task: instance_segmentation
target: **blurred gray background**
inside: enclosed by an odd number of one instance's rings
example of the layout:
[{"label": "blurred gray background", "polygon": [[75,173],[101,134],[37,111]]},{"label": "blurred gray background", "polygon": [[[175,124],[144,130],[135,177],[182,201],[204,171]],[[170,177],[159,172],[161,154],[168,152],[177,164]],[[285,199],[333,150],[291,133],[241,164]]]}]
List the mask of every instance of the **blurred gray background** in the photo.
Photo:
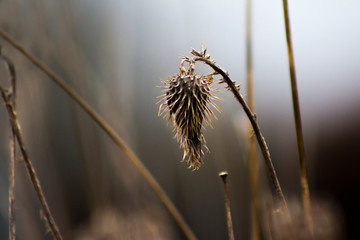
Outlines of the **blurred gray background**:
[{"label": "blurred gray background", "polygon": [[[167,1],[163,0],[107,1],[78,0],[50,1],[37,0],[23,1],[1,0],[0,5],[0,26],[69,84],[125,139],[163,187],[185,218],[199,239],[227,239],[227,234],[222,185],[217,173],[226,169],[230,175],[230,193],[235,234],[237,239],[250,239],[249,189],[247,155],[247,120],[240,107],[229,92],[223,91],[217,94],[225,100],[217,103],[223,111],[213,123],[213,128],[206,128],[205,134],[210,152],[205,154],[205,164],[197,171],[191,171],[181,162],[182,152],[173,136],[171,125],[157,116],[160,80],[178,71],[181,55],[188,55],[191,48],[200,49],[202,42],[218,64],[228,71],[232,79],[242,84],[241,93],[246,96],[245,1]],[[65,239],[181,239],[185,238],[159,200],[129,160],[88,116],[56,85],[1,38],[3,53],[15,63],[18,77],[17,94],[17,109],[26,144],[53,212]],[[315,205],[330,205],[328,219],[335,219],[336,226],[324,225],[335,231],[336,239],[359,239],[359,209],[360,129],[360,2],[355,0],[337,1],[289,1],[290,15],[309,178],[310,189]],[[283,15],[282,1],[253,1],[253,43],[255,102],[258,121],[266,139],[286,197],[295,203],[301,201],[297,151],[293,115]],[[51,239],[40,217],[40,207],[22,162],[17,161],[16,177],[17,183],[17,239]],[[0,115],[0,239],[8,239],[8,197],[9,127],[7,113],[2,106]],[[262,203],[271,187],[259,156]],[[3,86],[8,84],[7,72],[2,62],[0,68],[0,82]],[[211,72],[207,67],[199,67],[199,73]]]}]

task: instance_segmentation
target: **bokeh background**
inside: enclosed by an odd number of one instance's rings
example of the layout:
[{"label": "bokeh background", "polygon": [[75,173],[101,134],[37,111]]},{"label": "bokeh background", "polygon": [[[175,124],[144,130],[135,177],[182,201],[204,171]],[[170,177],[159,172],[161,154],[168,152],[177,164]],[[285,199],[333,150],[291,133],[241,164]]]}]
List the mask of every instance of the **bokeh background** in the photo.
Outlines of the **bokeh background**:
[{"label": "bokeh background", "polygon": [[[191,171],[181,162],[182,152],[172,134],[171,125],[157,116],[160,80],[178,71],[181,55],[188,55],[192,47],[198,49],[204,44],[217,63],[229,72],[232,79],[242,84],[241,93],[246,96],[246,56],[245,29],[246,1],[174,1],[156,0],[114,1],[73,0],[55,1],[33,0],[26,1],[2,0],[0,4],[0,26],[69,84],[125,139],[163,187],[185,218],[199,239],[227,239],[227,234],[222,185],[217,173],[224,170],[229,171],[230,191],[235,237],[239,239],[250,239],[249,183],[247,156],[248,122],[240,107],[228,91],[218,93],[225,100],[218,103],[222,110],[212,128],[206,128],[205,134],[210,152],[205,155],[205,163],[199,171]],[[129,160],[91,119],[56,85],[1,38],[2,52],[15,63],[18,77],[17,92],[17,110],[25,141],[51,208],[65,239],[181,239],[185,238],[157,197]],[[319,214],[318,225],[335,239],[359,239],[360,131],[360,2],[355,0],[337,1],[289,1],[290,17],[309,176],[310,191]],[[267,141],[282,186],[286,196],[296,208],[301,202],[298,162],[287,57],[282,1],[254,0],[253,5],[253,45],[255,101],[257,117],[264,136]],[[40,216],[40,207],[22,162],[17,160],[16,179],[16,210],[18,239],[51,239]],[[8,239],[8,174],[10,130],[6,110],[2,107],[0,113],[0,239]],[[266,211],[266,200],[271,187],[260,156],[260,165],[262,210]],[[2,86],[8,84],[8,75],[3,63],[0,63],[0,79]],[[209,68],[199,67],[199,73],[209,73]]]}]

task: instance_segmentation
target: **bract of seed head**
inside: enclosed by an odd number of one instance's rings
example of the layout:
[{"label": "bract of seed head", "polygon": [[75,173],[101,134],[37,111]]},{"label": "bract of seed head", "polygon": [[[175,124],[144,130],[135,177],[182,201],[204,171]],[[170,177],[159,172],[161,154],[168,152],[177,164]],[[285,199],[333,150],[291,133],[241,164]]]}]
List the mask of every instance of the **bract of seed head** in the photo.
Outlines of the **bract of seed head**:
[{"label": "bract of seed head", "polygon": [[[209,107],[210,105],[217,109],[217,106],[211,101],[216,98],[211,87],[212,83],[208,76],[200,75],[195,74],[195,62],[188,57],[184,57],[180,66],[180,74],[173,75],[168,77],[167,81],[162,82],[166,85],[163,87],[165,93],[162,95],[161,104],[159,108],[159,115],[165,115],[167,119],[172,121],[174,127],[175,137],[184,151],[183,160],[189,164],[189,168],[199,169],[203,162],[202,158],[204,154],[202,147],[207,149],[205,139],[202,131],[203,121],[206,125],[210,125],[210,117],[215,115]],[[189,67],[187,70],[184,66],[185,61],[189,63]]]}]

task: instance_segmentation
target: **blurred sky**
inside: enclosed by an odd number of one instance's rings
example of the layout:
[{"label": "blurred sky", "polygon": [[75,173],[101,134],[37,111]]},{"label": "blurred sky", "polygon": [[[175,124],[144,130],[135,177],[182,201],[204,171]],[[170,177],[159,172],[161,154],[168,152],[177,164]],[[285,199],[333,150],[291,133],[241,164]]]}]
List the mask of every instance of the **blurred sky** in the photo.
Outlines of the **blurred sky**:
[{"label": "blurred sky", "polygon": [[[124,40],[129,48],[137,46],[139,52],[143,57],[143,68],[150,64],[158,74],[135,80],[136,81],[145,81],[152,85],[158,84],[159,79],[177,71],[180,54],[188,54],[191,47],[199,49],[202,42],[207,46],[210,54],[220,65],[228,71],[233,79],[240,83],[245,83],[245,1],[141,1],[103,1],[97,4],[112,16],[113,41],[119,41],[118,57],[123,58]],[[349,1],[321,0],[319,1],[289,1],[290,17],[301,107],[304,116],[314,117],[324,114],[336,114],[343,109],[359,101],[360,79],[360,28],[358,24],[360,20],[360,2],[355,0]],[[282,1],[274,1],[254,0],[253,5],[253,46],[256,102],[261,111],[281,111],[291,109],[290,86],[282,5]]]},{"label": "blurred sky", "polygon": [[[128,98],[134,100],[135,115],[140,110],[139,116],[147,120],[143,128],[136,126],[139,132],[144,131],[143,144],[155,134],[147,131],[149,123],[154,127],[166,125],[156,117],[158,106],[154,104],[159,93],[160,78],[164,79],[170,74],[177,73],[181,55],[188,55],[191,48],[199,49],[202,43],[208,47],[208,51],[218,64],[229,72],[231,78],[243,85],[242,92],[246,97],[246,21],[246,1],[138,1],[108,1],[94,4],[96,13],[101,7],[107,15],[112,35],[110,41],[119,48],[113,50],[122,65],[117,68],[120,78],[127,82],[134,95],[128,93]],[[360,1],[353,0],[339,1],[332,0],[306,1],[290,1],[289,5],[292,36],[301,112],[310,175],[318,143],[323,137],[323,132],[344,133],[344,126],[348,125],[354,110],[359,109],[360,103],[360,12]],[[282,176],[288,172],[297,173],[298,166],[287,52],[282,1],[253,0],[253,48],[256,113],[264,135],[267,140],[275,161],[283,164],[279,167],[280,177],[286,179],[285,191],[299,192],[292,186],[298,184],[298,175]],[[223,91],[220,95],[226,99],[218,104],[224,111],[214,123],[215,129],[222,124],[228,124],[225,119],[231,115],[238,124],[242,110],[231,94]],[[246,130],[247,119],[243,116],[243,126]],[[219,169],[226,167],[220,164]]]}]

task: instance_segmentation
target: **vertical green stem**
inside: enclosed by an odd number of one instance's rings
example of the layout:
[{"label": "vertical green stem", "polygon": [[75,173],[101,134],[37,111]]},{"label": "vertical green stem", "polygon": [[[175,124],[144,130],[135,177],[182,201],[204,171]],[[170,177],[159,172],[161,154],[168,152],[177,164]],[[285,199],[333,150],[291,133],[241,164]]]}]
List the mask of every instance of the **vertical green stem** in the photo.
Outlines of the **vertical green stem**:
[{"label": "vertical green stem", "polygon": [[283,0],[284,15],[285,21],[286,36],[288,53],[291,84],[293,105],[295,122],[297,139],[298,150],[300,165],[300,172],[302,193],[303,203],[307,222],[310,233],[314,238],[313,231],[313,226],[311,212],[311,205],[306,166],[304,144],[302,128],[300,109],[295,69],[292,41],[290,26],[288,6],[287,0]]}]

